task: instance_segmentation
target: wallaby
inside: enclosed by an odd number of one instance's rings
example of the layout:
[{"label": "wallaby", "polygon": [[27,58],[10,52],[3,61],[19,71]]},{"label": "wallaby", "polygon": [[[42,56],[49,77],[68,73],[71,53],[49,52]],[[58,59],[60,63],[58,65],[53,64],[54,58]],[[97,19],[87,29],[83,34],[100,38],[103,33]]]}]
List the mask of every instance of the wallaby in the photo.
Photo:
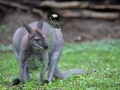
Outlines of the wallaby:
[{"label": "wallaby", "polygon": [[[44,62],[40,74],[39,80],[40,82],[43,78],[44,74],[48,69],[47,79],[44,81],[47,83],[51,82],[54,75],[55,79],[56,78],[64,79],[68,77],[72,74],[76,75],[81,74],[83,74],[87,72],[84,70],[74,69],[63,72],[61,72],[58,68],[58,62],[61,55],[61,53],[63,45],[63,38],[62,34],[60,30],[56,28],[54,28],[45,22],[41,20],[28,24],[30,25],[27,25],[23,23],[23,27],[18,28],[15,33],[13,38],[14,50],[16,57],[18,61],[19,66],[21,75],[21,80],[24,82],[30,79],[29,73],[28,60],[34,61],[35,57],[36,58],[42,62],[40,63]],[[48,39],[51,37],[51,39],[49,43],[48,44]],[[33,62],[31,66],[34,64]],[[46,57],[45,58],[45,59],[42,58]],[[52,37],[50,36],[52,35]],[[48,50],[50,51],[47,51]]]}]

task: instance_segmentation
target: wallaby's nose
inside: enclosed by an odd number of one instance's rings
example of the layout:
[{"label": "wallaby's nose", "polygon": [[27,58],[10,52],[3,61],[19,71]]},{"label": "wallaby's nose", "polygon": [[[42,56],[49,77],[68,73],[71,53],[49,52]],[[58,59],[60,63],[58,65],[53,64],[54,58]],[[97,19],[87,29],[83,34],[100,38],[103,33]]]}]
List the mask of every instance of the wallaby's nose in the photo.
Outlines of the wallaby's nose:
[{"label": "wallaby's nose", "polygon": [[44,49],[47,49],[48,47],[48,45],[46,45],[45,44]]}]

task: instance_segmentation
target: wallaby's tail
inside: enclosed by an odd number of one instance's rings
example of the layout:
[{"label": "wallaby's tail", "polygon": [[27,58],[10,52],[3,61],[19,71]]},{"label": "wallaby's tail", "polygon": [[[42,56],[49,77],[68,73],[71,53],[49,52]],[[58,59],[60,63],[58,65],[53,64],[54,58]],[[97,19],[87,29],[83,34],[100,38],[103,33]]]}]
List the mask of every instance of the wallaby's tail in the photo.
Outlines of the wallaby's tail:
[{"label": "wallaby's tail", "polygon": [[86,74],[87,72],[85,70],[81,69],[74,69],[68,70],[64,72],[62,72],[58,69],[57,65],[54,71],[54,77],[57,78],[63,79],[67,78],[71,75],[75,75]]}]

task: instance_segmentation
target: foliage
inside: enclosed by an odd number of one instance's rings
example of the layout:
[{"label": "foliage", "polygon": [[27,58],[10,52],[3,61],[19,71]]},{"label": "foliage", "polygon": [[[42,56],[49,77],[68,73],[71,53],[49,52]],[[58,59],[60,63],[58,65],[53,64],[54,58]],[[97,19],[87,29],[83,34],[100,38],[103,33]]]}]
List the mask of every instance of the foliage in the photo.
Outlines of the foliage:
[{"label": "foliage", "polygon": [[6,25],[1,25],[0,28],[0,33],[3,32],[9,32],[9,30]]},{"label": "foliage", "polygon": [[33,71],[31,71],[31,80],[22,86],[22,84],[21,84],[17,86],[11,86],[11,81],[16,78],[19,77],[19,73],[18,64],[13,53],[8,52],[6,53],[0,53],[0,67],[1,65],[0,72],[0,89],[3,90],[8,90],[6,89],[13,90],[116,90],[114,89],[118,90],[120,87],[120,59],[119,61],[120,55],[120,40],[101,40],[103,41],[86,42],[79,44],[68,44],[63,47],[63,50],[61,58],[59,64],[60,69],[63,71],[74,68],[80,68],[88,70],[95,70],[97,71],[91,74],[87,74],[78,76],[77,77],[71,76],[67,79],[63,80],[55,79],[53,79],[53,82],[48,84],[49,85],[41,85],[41,83],[36,84],[37,79],[39,76],[39,70]]},{"label": "foliage", "polygon": [[0,44],[0,51],[4,52],[5,51],[13,51],[13,47],[12,44],[10,44],[7,46],[6,46],[2,44]]}]

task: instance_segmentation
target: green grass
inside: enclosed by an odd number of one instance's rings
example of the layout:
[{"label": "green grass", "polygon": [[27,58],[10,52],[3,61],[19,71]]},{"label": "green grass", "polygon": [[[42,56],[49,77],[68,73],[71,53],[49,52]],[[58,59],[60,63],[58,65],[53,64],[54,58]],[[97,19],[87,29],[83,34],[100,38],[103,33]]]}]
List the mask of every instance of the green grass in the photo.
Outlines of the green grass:
[{"label": "green grass", "polygon": [[54,79],[52,83],[50,83],[47,85],[41,85],[41,83],[37,85],[35,84],[39,75],[39,71],[33,72],[31,74],[31,80],[25,84],[23,88],[22,84],[21,84],[17,86],[11,86],[11,81],[17,77],[19,77],[19,73],[18,64],[13,53],[7,52],[3,53],[5,52],[0,53],[0,90],[119,90],[120,88],[120,40],[101,40],[103,41],[86,42],[79,44],[69,44],[64,46],[61,58],[60,59],[59,66],[62,71],[63,71],[74,68],[81,68],[87,70],[95,70],[97,71],[93,73],[88,75],[81,75],[77,77],[72,76],[67,79],[64,80]]}]

